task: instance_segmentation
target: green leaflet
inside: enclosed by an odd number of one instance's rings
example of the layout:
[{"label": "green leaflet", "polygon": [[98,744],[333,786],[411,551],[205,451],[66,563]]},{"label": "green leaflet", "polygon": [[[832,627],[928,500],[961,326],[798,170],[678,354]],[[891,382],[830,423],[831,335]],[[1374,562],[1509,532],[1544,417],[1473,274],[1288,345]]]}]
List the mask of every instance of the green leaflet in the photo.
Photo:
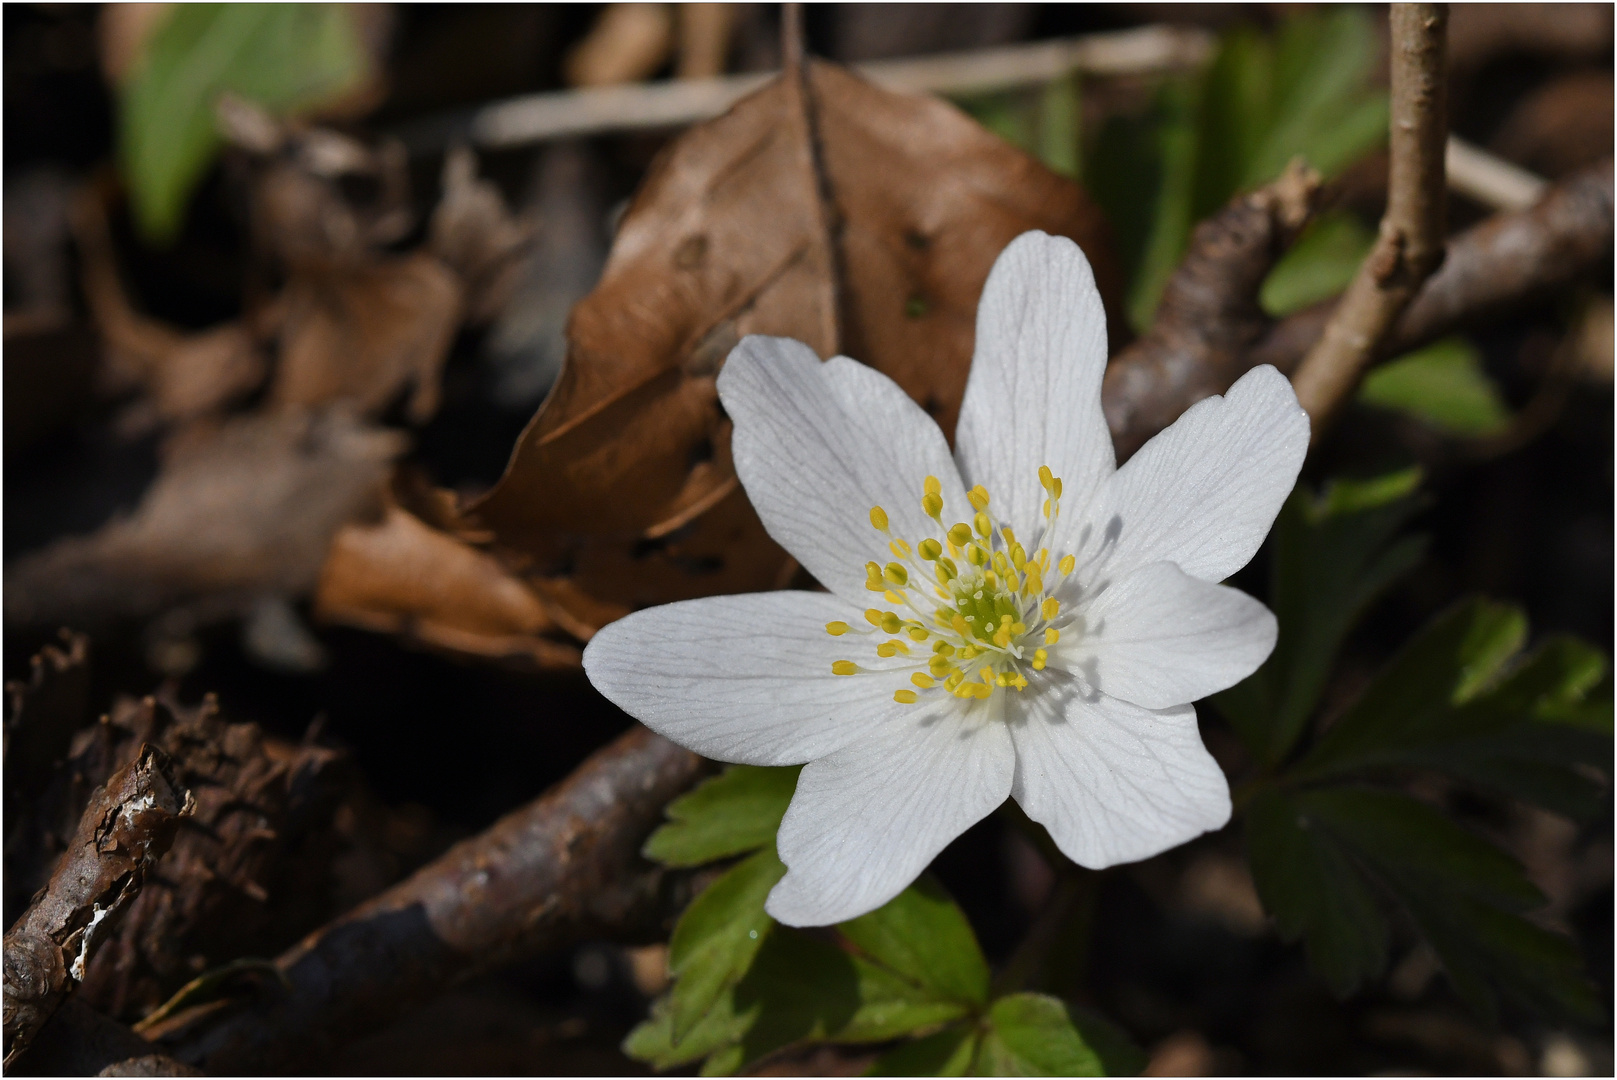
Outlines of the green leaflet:
[{"label": "green leaflet", "polygon": [[771,846],[744,860],[706,888],[682,914],[670,942],[669,969],[675,980],[668,998],[670,1038],[675,1045],[684,1040],[704,1015],[712,1008],[719,994],[736,984],[746,973],[775,923],[764,911],[765,897],[786,871]]},{"label": "green leaflet", "polygon": [[1144,1065],[1144,1057],[1110,1025],[1058,999],[1041,994],[1019,993],[1000,998],[989,1010],[987,1029],[982,1038],[972,1072],[978,1075],[1021,1076],[1082,1076],[1137,1075]]},{"label": "green leaflet", "polygon": [[1374,241],[1374,232],[1351,213],[1336,211],[1322,214],[1306,228],[1289,250],[1276,262],[1261,287],[1259,301],[1266,314],[1279,318],[1339,294],[1347,287]]},{"label": "green leaflet", "polygon": [[777,828],[794,791],[800,767],[768,768],[738,765],[729,767],[720,776],[710,779],[666,807],[669,823],[658,828],[644,844],[643,854],[668,866],[691,867],[747,853],[773,843]]},{"label": "green leaflet", "polygon": [[928,991],[938,999],[980,1006],[987,1001],[990,972],[968,920],[935,879],[928,875],[879,910],[839,925],[840,932],[869,956]]},{"label": "green leaflet", "polygon": [[119,103],[120,154],[136,220],[148,238],[167,242],[178,232],[187,199],[220,146],[213,109],[220,94],[231,91],[275,113],[289,113],[331,100],[358,84],[367,76],[369,61],[358,39],[350,9],[340,4],[216,4],[176,5],[152,34],[142,62],[124,90]]},{"label": "green leaflet", "polygon": [[1498,387],[1482,368],[1479,350],[1461,337],[1446,338],[1373,369],[1365,379],[1357,395],[1360,402],[1407,413],[1448,434],[1473,437],[1496,434],[1508,425],[1512,416],[1503,401]]},{"label": "green leaflet", "polygon": [[981,1031],[975,1026],[957,1025],[931,1035],[902,1044],[878,1058],[866,1072],[866,1076],[963,1076],[971,1073],[981,1042]]},{"label": "green leaflet", "polygon": [[1424,537],[1397,537],[1398,531],[1421,507],[1418,470],[1411,469],[1364,481],[1336,481],[1315,499],[1299,486],[1282,510],[1274,531],[1270,602],[1280,625],[1275,651],[1253,676],[1212,699],[1260,763],[1272,768],[1284,761],[1307,727],[1346,634],[1377,596],[1420,561],[1425,549]]}]

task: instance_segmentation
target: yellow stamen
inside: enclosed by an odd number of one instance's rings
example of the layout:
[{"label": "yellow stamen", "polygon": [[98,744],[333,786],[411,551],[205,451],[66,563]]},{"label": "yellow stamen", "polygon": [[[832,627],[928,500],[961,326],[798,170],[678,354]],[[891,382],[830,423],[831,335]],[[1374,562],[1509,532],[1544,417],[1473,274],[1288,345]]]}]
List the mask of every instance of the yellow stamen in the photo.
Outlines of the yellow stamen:
[{"label": "yellow stamen", "polygon": [[883,577],[890,583],[902,587],[908,585],[908,573],[905,567],[896,562],[890,562],[884,569]]},{"label": "yellow stamen", "polygon": [[948,530],[947,537],[956,547],[963,548],[971,541],[972,535],[971,527],[964,523],[957,523]]},{"label": "yellow stamen", "polygon": [[1041,465],[1038,470],[1038,474],[1041,485],[1044,489],[1048,491],[1052,488],[1054,480],[1053,473],[1047,465]]},{"label": "yellow stamen", "polygon": [[1047,652],[1043,649],[1039,649],[1035,651],[1032,665],[1035,670],[1043,670],[1047,661]]},{"label": "yellow stamen", "polygon": [[828,634],[835,637],[839,637],[847,633],[850,628],[847,623],[840,621],[834,621],[826,624],[826,630]]},{"label": "yellow stamen", "polygon": [[979,670],[979,675],[986,684],[993,685],[993,679],[994,673],[990,667],[985,666]]},{"label": "yellow stamen", "polygon": [[1072,573],[1076,564],[1076,560],[1074,555],[1068,554],[1061,559],[1058,564],[1059,572],[1063,575],[1067,575]]},{"label": "yellow stamen", "polygon": [[906,643],[898,640],[882,643],[877,648],[877,654],[885,659],[900,654],[908,655],[910,651]]},{"label": "yellow stamen", "polygon": [[1046,645],[1052,645],[1058,643],[1060,636],[1060,631],[1052,627],[1046,629],[1044,639]]},{"label": "yellow stamen", "polygon": [[988,515],[983,512],[978,512],[974,518],[974,524],[978,535],[985,539],[989,538],[992,534],[992,522]]},{"label": "yellow stamen", "polygon": [[1041,615],[1046,620],[1053,619],[1059,613],[1060,607],[1059,601],[1056,598],[1052,597],[1044,600],[1041,606]]},{"label": "yellow stamen", "polygon": [[889,527],[889,522],[888,517],[883,508],[879,506],[871,507],[869,516],[872,525],[878,530],[883,532],[887,532]]},{"label": "yellow stamen", "polygon": [[942,546],[936,539],[928,538],[920,542],[917,548],[918,555],[925,561],[934,561],[942,555]]},{"label": "yellow stamen", "polygon": [[896,605],[900,605],[904,603],[904,598],[899,594],[890,589],[884,591],[883,596],[888,602]]},{"label": "yellow stamen", "polygon": [[899,690],[894,692],[894,700],[899,703],[908,704],[916,703],[918,696],[914,690]]},{"label": "yellow stamen", "polygon": [[879,625],[884,632],[890,634],[896,634],[903,625],[903,620],[895,613],[890,611],[882,613]]},{"label": "yellow stamen", "polygon": [[985,487],[979,484],[971,489],[968,493],[968,499],[976,511],[984,511],[989,504],[991,498]]},{"label": "yellow stamen", "polygon": [[929,660],[928,669],[936,678],[944,678],[954,668],[944,656],[938,655]]},{"label": "yellow stamen", "polygon": [[913,640],[919,642],[927,640],[930,635],[926,629],[916,626],[908,630],[908,636]]},{"label": "yellow stamen", "polygon": [[889,547],[890,551],[898,558],[906,558],[910,553],[910,547],[907,542],[900,538],[890,542]]},{"label": "yellow stamen", "polygon": [[832,665],[833,674],[841,676],[849,676],[855,674],[860,670],[854,662],[846,660],[834,661]]},{"label": "yellow stamen", "polygon": [[930,689],[935,685],[935,681],[931,676],[919,672],[912,674],[911,679],[912,684],[921,689]]},{"label": "yellow stamen", "polygon": [[873,608],[865,610],[864,614],[867,621],[873,625],[879,627],[882,623],[883,612],[878,609]]}]

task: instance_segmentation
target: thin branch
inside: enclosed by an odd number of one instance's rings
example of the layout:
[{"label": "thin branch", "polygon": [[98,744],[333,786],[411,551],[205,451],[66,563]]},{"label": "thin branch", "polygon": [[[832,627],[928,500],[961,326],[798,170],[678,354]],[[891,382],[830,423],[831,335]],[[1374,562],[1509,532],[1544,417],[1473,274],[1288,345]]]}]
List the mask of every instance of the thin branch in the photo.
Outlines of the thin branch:
[{"label": "thin branch", "polygon": [[1390,18],[1392,39],[1390,152],[1388,204],[1375,246],[1365,259],[1319,341],[1304,359],[1293,379],[1298,398],[1313,421],[1313,441],[1317,441],[1384,344],[1403,310],[1442,260],[1444,235],[1444,149],[1447,131],[1445,99],[1447,6],[1441,4],[1393,4]]},{"label": "thin branch", "polygon": [[176,1056],[211,1073],[285,1072],[316,1064],[336,1046],[397,1019],[405,1009],[431,999],[457,980],[552,951],[593,936],[621,938],[666,932],[665,921],[687,901],[679,877],[643,861],[639,849],[667,803],[708,770],[705,760],[638,726],[596,753],[560,785],[300,943],[276,960],[288,989],[266,988],[261,999],[239,1011],[203,1009],[148,1031]]},{"label": "thin branch", "polygon": [[1523,168],[1450,134],[1445,146],[1445,170],[1449,189],[1495,210],[1515,211],[1530,208],[1542,198],[1549,185],[1548,181]]},{"label": "thin branch", "polygon": [[114,922],[140,891],[147,871],[172,844],[179,819],[192,813],[196,801],[180,780],[175,764],[161,751],[147,744],[136,757],[91,796],[76,832],[48,884],[4,938],[4,1066],[9,1070],[45,1023],[85,977],[87,960]]},{"label": "thin branch", "polygon": [[[713,118],[775,77],[773,72],[561,91],[521,96],[462,112],[431,117],[401,127],[396,133],[412,154],[436,153],[460,140],[481,149],[511,148],[560,138],[674,128]],[[874,62],[855,66],[860,74],[885,88],[911,93],[964,94],[987,93],[1043,84],[1076,72],[1095,76],[1142,75],[1199,67],[1211,57],[1214,38],[1204,30],[1185,27],[1148,26],[1141,28],[967,52]]]}]

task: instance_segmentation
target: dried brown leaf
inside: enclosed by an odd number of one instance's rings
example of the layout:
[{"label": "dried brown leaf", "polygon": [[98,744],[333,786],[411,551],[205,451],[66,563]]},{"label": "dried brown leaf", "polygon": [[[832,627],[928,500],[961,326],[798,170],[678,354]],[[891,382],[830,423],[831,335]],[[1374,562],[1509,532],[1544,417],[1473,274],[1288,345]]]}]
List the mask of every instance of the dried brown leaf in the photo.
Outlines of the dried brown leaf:
[{"label": "dried brown leaf", "polygon": [[460,321],[462,288],[455,274],[433,255],[418,253],[365,265],[302,271],[293,275],[282,298],[284,309],[280,362],[268,396],[272,407],[311,406],[342,401],[369,415],[381,412],[406,388],[413,388],[406,412],[413,421],[424,422],[436,411],[440,392],[439,377]]},{"label": "dried brown leaf", "polygon": [[376,513],[392,460],[405,448],[403,435],[365,425],[341,413],[291,413],[237,418],[216,426],[194,427],[171,439],[161,471],[132,515],[113,521],[91,536],[64,539],[18,561],[6,575],[5,609],[8,622],[90,622],[122,617],[142,618],[185,603],[202,603],[218,613],[237,613],[263,594],[303,595],[314,588],[331,537],[343,524]]},{"label": "dried brown leaf", "polygon": [[447,155],[443,170],[443,193],[429,223],[427,248],[455,271],[465,287],[467,319],[482,323],[499,314],[516,286],[523,257],[531,246],[535,234],[530,222],[514,217],[496,185],[477,176],[477,157],[466,147],[456,147]]},{"label": "dried brown leaf", "polygon": [[1104,296],[1115,297],[1117,282],[1100,215],[1078,186],[1008,145],[941,100],[884,91],[831,64],[813,61],[800,76],[788,74],[676,141],[654,165],[620,228],[602,282],[573,310],[568,359],[558,385],[525,432],[499,485],[469,511],[469,519],[492,530],[503,557],[543,581],[538,589],[572,597],[568,607],[589,628],[632,608],[690,596],[778,587],[796,568],[768,539],[738,486],[729,455],[730,424],[717,403],[715,377],[731,347],[751,332],[796,337],[825,357],[843,351],[890,375],[952,432],[969,368],[977,300],[994,258],[1018,233],[1035,228],[1074,237],[1090,255]]}]

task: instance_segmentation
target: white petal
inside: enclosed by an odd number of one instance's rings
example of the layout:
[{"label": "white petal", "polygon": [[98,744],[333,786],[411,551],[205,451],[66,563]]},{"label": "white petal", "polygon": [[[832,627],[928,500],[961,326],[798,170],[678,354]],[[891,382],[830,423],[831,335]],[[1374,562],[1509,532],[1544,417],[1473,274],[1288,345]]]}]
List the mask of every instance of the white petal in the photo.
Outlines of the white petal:
[{"label": "white petal", "polygon": [[887,376],[843,356],[821,363],[809,347],[792,339],[748,336],[732,351],[717,382],[721,400],[735,423],[732,447],[737,474],[768,532],[826,587],[858,606],[867,603],[865,563],[891,561],[887,541],[869,522],[871,507],[884,507],[893,533],[912,544],[941,532],[921,509],[925,476],[937,476],[947,510],[965,511],[968,504],[945,439],[934,421]]},{"label": "white petal", "polygon": [[1200,740],[1194,709],[1189,705],[1153,712],[1085,689],[1071,679],[1026,694],[1026,714],[1010,726],[1017,759],[1013,796],[1032,819],[1043,824],[1063,853],[1080,865],[1096,869],[1147,858],[1226,824],[1232,811],[1227,780]]},{"label": "white petal", "polygon": [[1104,504],[1110,516],[1104,531],[1117,542],[1107,567],[1114,576],[1153,562],[1172,561],[1193,577],[1217,582],[1244,566],[1257,551],[1296,480],[1308,447],[1310,424],[1285,376],[1266,364],[1247,373],[1222,397],[1215,396],[1199,402],[1153,439],[1113,475]]},{"label": "white petal", "polygon": [[777,837],[778,850],[789,871],[770,894],[765,909],[780,922],[796,926],[826,925],[855,917],[881,906],[908,886],[949,842],[1002,804],[1010,791],[1015,758],[1008,732],[992,700],[969,709],[950,699],[926,711],[917,705],[903,718],[804,768]]},{"label": "white petal", "polygon": [[1114,450],[1099,398],[1107,357],[1106,319],[1090,266],[1080,248],[1069,239],[1030,231],[1015,239],[996,260],[979,304],[974,358],[962,405],[956,439],[957,457],[967,484],[984,484],[994,498],[997,516],[1031,537],[1043,523],[1042,509],[1045,493],[1038,481],[1038,466],[1047,464],[1063,482],[1063,504],[1081,508],[1089,504],[1095,490],[1115,470]]},{"label": "white petal", "polygon": [[1164,709],[1199,699],[1237,683],[1258,668],[1274,647],[1277,631],[1275,616],[1261,603],[1239,590],[1194,579],[1169,562],[1150,564],[1105,587],[1081,609],[1081,622],[1068,631],[1074,642],[1051,660],[1074,668],[1093,689],[1149,709]]},{"label": "white petal", "polygon": [[892,700],[893,690],[909,686],[907,674],[899,671],[840,676],[831,674],[832,661],[847,658],[863,663],[870,651],[867,637],[831,637],[824,628],[827,621],[863,622],[861,614],[833,595],[804,592],[776,592],[691,600],[638,611],[599,630],[586,649],[582,661],[591,683],[608,699],[653,730],[704,756],[726,761],[760,765],[798,764],[826,755],[880,725],[888,715],[905,708]]}]

